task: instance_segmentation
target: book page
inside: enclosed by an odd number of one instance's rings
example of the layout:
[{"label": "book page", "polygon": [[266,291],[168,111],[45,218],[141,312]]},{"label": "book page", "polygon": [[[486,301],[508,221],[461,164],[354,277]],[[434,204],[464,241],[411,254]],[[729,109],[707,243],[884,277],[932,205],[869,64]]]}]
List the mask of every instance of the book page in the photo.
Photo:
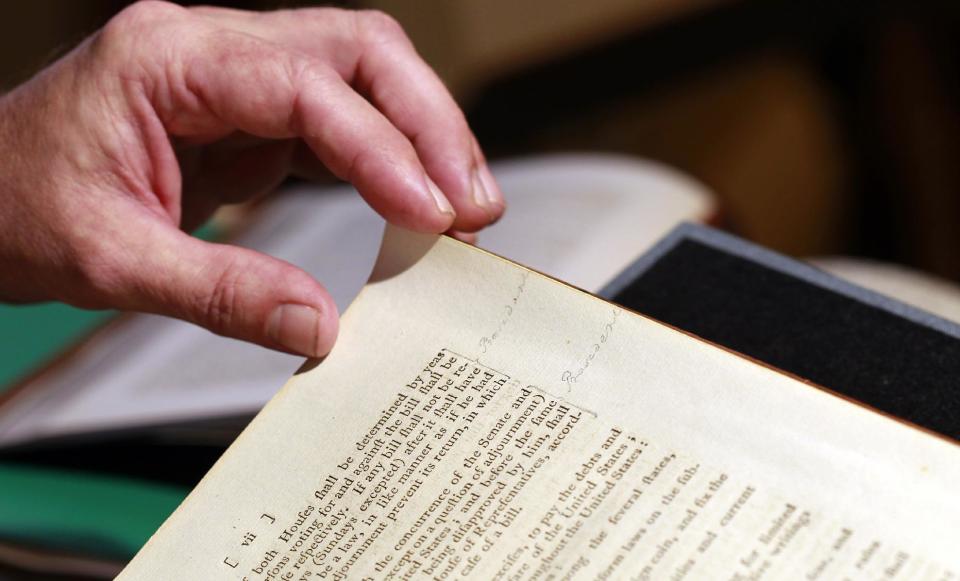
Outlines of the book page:
[{"label": "book page", "polygon": [[745,359],[455,240],[388,229],[374,275],[345,315],[336,347],[324,361],[307,365],[275,397],[122,574],[120,579],[288,580],[349,579],[929,579],[941,581],[959,578],[960,448]]}]

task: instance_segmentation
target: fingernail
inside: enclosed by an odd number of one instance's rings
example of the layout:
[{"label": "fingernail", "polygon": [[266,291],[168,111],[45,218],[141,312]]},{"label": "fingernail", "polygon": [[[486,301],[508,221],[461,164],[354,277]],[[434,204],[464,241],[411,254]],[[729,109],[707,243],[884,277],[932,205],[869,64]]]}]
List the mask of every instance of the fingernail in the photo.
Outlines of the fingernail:
[{"label": "fingernail", "polygon": [[503,194],[485,163],[479,171],[480,180],[484,187],[489,203],[495,207],[505,207],[505,202]]},{"label": "fingernail", "polygon": [[425,176],[425,180],[429,191],[432,196],[439,211],[443,214],[453,216],[456,215],[452,206],[440,189],[429,176]]},{"label": "fingernail", "polygon": [[489,212],[490,198],[482,181],[477,167],[473,169],[471,183],[473,202],[482,209]]},{"label": "fingernail", "polygon": [[321,316],[319,311],[315,308],[299,304],[284,304],[275,308],[268,319],[267,328],[267,333],[270,339],[290,350],[311,357],[316,357],[320,355],[318,348],[318,339],[320,335]]}]

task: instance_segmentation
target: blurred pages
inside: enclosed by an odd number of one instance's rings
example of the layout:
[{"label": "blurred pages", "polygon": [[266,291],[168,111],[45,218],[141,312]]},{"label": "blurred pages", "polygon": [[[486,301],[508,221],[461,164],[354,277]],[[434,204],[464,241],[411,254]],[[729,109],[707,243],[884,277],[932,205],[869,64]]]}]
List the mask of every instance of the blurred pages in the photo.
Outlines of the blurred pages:
[{"label": "blurred pages", "polygon": [[121,575],[120,579],[475,579],[886,578],[953,579],[960,571],[956,542],[960,523],[960,450],[956,446],[487,253],[455,241],[388,229],[373,276],[344,317],[338,345],[323,362],[305,367],[273,399]]}]

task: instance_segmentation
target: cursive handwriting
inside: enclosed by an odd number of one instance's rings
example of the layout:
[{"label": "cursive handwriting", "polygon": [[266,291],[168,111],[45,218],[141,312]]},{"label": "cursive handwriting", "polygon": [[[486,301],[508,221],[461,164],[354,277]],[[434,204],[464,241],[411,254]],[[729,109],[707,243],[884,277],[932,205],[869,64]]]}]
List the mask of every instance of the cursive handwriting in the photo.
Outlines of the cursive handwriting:
[{"label": "cursive handwriting", "polygon": [[515,308],[524,292],[530,272],[528,271],[523,271],[520,282],[517,286],[513,295],[509,303],[502,308],[502,315],[494,332],[487,336],[483,336],[479,341],[479,346],[481,354],[485,354],[501,334],[509,322],[513,314]]},{"label": "cursive handwriting", "polygon": [[615,308],[611,310],[612,316],[610,321],[604,325],[599,341],[591,346],[581,365],[575,372],[568,370],[564,371],[561,376],[561,381],[567,385],[568,394],[572,389],[572,384],[576,383],[591,364],[611,335],[617,322],[620,313],[619,309]]}]

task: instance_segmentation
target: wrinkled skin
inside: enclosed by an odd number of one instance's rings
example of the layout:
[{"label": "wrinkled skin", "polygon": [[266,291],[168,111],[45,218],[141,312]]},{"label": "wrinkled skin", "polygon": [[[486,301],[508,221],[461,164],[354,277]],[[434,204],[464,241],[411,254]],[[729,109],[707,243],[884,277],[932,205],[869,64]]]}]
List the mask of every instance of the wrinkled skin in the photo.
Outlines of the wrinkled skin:
[{"label": "wrinkled skin", "polygon": [[209,8],[188,9],[160,2],[141,2],[126,9],[69,54],[0,100],[0,300],[19,302],[55,300],[87,308],[110,308],[158,313],[187,320],[220,334],[303,355],[321,356],[331,349],[339,327],[335,304],[322,285],[297,267],[254,251],[201,241],[184,234],[205,220],[219,205],[248,199],[271,189],[291,172],[311,177],[324,170],[353,184],[367,202],[388,221],[417,231],[468,235],[499,218],[505,201],[458,106],[394,21],[382,13],[319,9],[258,13]]}]

